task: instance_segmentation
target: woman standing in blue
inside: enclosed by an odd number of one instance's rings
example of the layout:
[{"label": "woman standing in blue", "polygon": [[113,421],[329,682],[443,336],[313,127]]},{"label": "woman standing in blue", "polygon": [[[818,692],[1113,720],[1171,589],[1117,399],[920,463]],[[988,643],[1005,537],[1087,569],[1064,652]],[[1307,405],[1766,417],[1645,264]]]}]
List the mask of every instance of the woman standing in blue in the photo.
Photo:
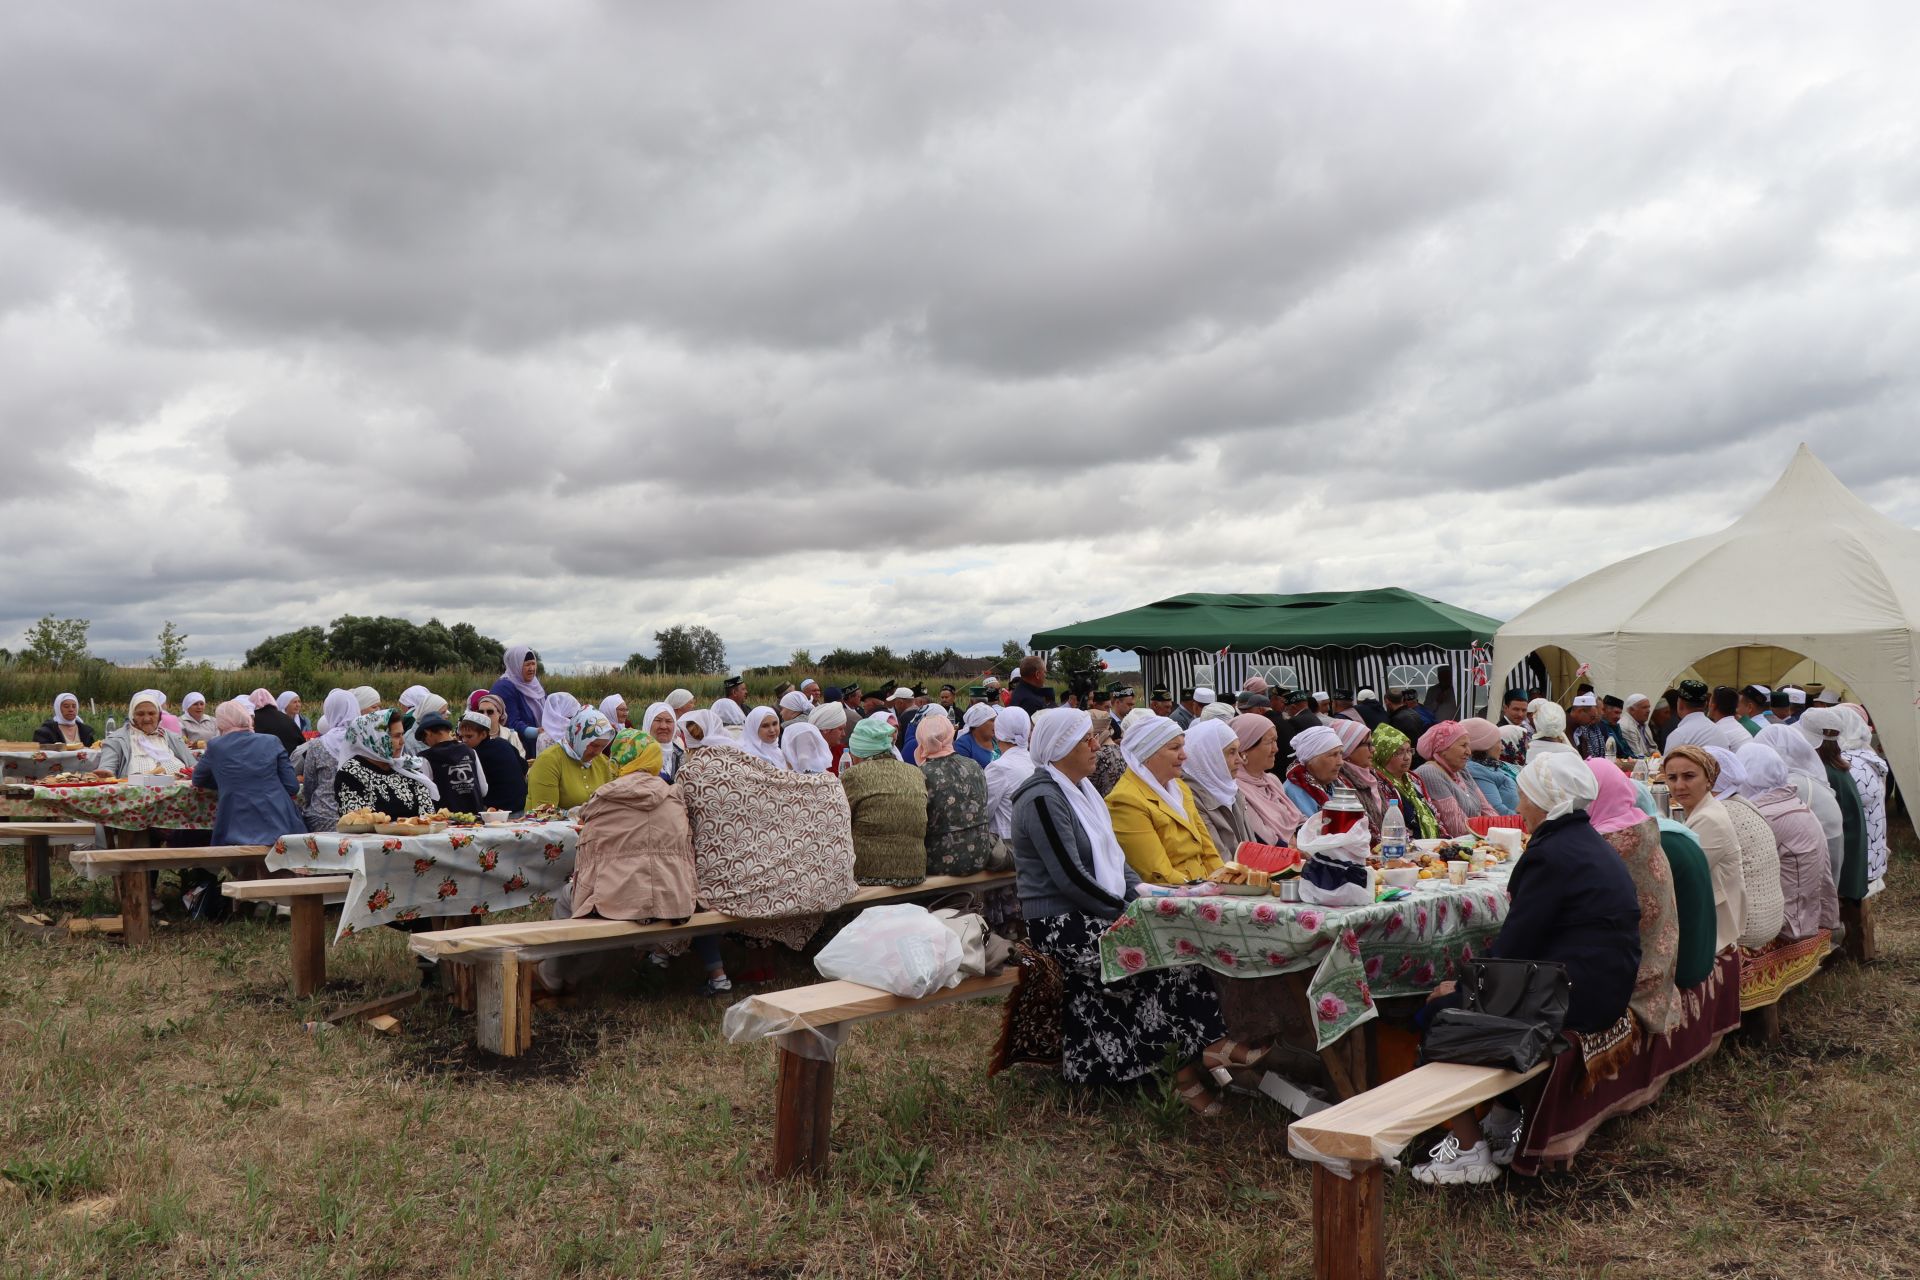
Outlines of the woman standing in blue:
[{"label": "woman standing in blue", "polygon": [[535,746],[541,728],[541,715],[547,696],[538,677],[538,654],[528,646],[514,646],[505,652],[503,676],[489,690],[503,702],[507,727],[523,741],[526,757],[530,759],[536,755]]},{"label": "woman standing in blue", "polygon": [[193,770],[193,785],[217,792],[218,798],[211,838],[212,845],[270,845],[286,834],[306,831],[306,824],[292,801],[298,785],[288,756],[278,738],[252,731],[252,710],[244,700],[236,699],[222,704],[215,715],[219,735],[209,741],[204,754]]}]

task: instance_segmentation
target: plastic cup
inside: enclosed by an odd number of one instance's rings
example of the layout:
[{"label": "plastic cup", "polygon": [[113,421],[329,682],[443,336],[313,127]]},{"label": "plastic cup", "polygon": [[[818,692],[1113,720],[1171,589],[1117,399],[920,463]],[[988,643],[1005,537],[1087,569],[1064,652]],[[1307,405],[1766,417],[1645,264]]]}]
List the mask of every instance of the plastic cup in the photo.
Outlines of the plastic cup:
[{"label": "plastic cup", "polygon": [[1457,886],[1466,884],[1469,867],[1468,862],[1456,860],[1447,863],[1449,883]]}]

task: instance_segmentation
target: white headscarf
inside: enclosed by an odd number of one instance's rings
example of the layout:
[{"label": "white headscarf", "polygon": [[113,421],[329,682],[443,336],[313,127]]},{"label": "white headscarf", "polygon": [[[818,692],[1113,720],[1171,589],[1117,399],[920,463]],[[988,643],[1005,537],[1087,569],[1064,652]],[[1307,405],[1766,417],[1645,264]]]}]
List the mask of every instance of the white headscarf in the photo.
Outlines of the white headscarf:
[{"label": "white headscarf", "polygon": [[729,727],[740,727],[746,723],[746,716],[739,704],[734,699],[722,697],[712,704],[711,710],[719,719],[722,724]]},{"label": "white headscarf", "polygon": [[279,694],[275,701],[275,705],[284,713],[288,711],[289,705],[300,697],[297,691],[287,690]]},{"label": "white headscarf", "polygon": [[805,716],[813,709],[813,705],[804,693],[794,690],[782,695],[779,701],[779,708],[795,713],[796,717]]},{"label": "white headscarf", "polygon": [[1136,707],[1120,720],[1122,737],[1131,732],[1135,726],[1147,719],[1158,718],[1156,713],[1152,711],[1150,707]]},{"label": "white headscarf", "polygon": [[1556,704],[1545,699],[1537,699],[1528,705],[1529,714],[1532,718],[1535,737],[1563,741],[1566,729],[1565,711]]},{"label": "white headscarf", "polygon": [[758,730],[763,723],[776,718],[775,709],[765,706],[760,706],[747,713],[739,743],[744,752],[769,764],[784,772],[790,767],[779,742],[768,743],[760,738]]},{"label": "white headscarf", "polygon": [[683,688],[674,688],[666,697],[667,704],[674,709],[676,716],[685,708],[694,702],[695,697],[692,692]]},{"label": "white headscarf", "polygon": [[398,701],[399,706],[409,711],[415,711],[429,693],[425,686],[416,684],[408,687],[400,694]]},{"label": "white headscarf", "polygon": [[[1144,783],[1177,814],[1190,817],[1180,793],[1177,778],[1171,786],[1163,786],[1145,767],[1145,761],[1185,732],[1177,722],[1154,714],[1151,720],[1143,721],[1124,731],[1121,748],[1130,772]],[[1033,753],[1036,761],[1040,760],[1040,754],[1036,749]]]},{"label": "white headscarf", "polygon": [[[182,704],[182,717],[197,720],[206,718],[204,713],[207,706],[207,700],[202,692],[194,691],[187,695]],[[197,703],[202,707],[202,714],[196,717],[190,709]]]},{"label": "white headscarf", "polygon": [[1714,795],[1724,798],[1737,794],[1744,795],[1750,794],[1748,779],[1741,758],[1745,749],[1739,754],[1724,747],[1710,745],[1705,748],[1718,763],[1720,767],[1713,786]]},{"label": "white headscarf", "polygon": [[[53,713],[52,718],[55,723],[62,725],[72,725],[79,722],[79,703],[76,695],[70,692],[63,692],[56,697],[53,704]],[[75,702],[75,714],[71,717],[64,716],[60,710],[62,703],[70,699]]]},{"label": "white headscarf", "polygon": [[794,722],[782,739],[781,750],[790,771],[805,774],[824,774],[830,771],[832,763],[832,751],[817,727],[805,721]]},{"label": "white headscarf", "polygon": [[1547,820],[1564,816],[1575,810],[1584,810],[1598,797],[1599,782],[1585,761],[1574,754],[1552,753],[1530,761],[1519,773],[1518,786],[1533,804],[1545,810]]},{"label": "white headscarf", "polygon": [[843,703],[835,702],[827,702],[811,710],[806,717],[808,723],[822,733],[843,727],[848,722],[848,714]]},{"label": "white headscarf", "polygon": [[540,734],[549,745],[565,743],[567,737],[567,730],[574,716],[581,708],[580,702],[573,694],[562,691],[548,695],[540,711]]},{"label": "white headscarf", "polygon": [[983,724],[995,719],[999,710],[990,703],[977,703],[967,709],[963,717],[963,729],[970,733]]},{"label": "white headscarf", "polygon": [[322,719],[328,727],[318,740],[318,745],[330,754],[337,764],[343,763],[353,754],[346,744],[346,730],[361,713],[355,693],[335,687],[325,696]]},{"label": "white headscarf", "polygon": [[[1238,786],[1226,766],[1224,751],[1227,746],[1237,744],[1237,737],[1230,725],[1211,719],[1195,722],[1186,733],[1187,758],[1182,771],[1202,802],[1214,807],[1230,807],[1238,797]],[[1338,747],[1338,738],[1329,730],[1325,730]]]},{"label": "white headscarf", "polygon": [[1028,745],[1032,724],[1031,717],[1024,709],[1009,706],[998,711],[994,718],[996,740],[1013,743],[1016,749],[1024,749]]},{"label": "white headscarf", "polygon": [[152,703],[158,711],[164,711],[165,697],[159,690],[148,689],[136,693],[129,701],[126,729],[130,743],[138,754],[148,757],[146,765],[136,771],[131,769],[131,754],[129,763],[130,771],[143,774],[176,772],[183,766],[172,750],[167,731],[163,724],[157,724],[152,734],[144,734],[134,725],[133,712],[141,703]]},{"label": "white headscarf", "polygon": [[1330,727],[1322,725],[1311,727],[1298,733],[1292,740],[1291,747],[1295,760],[1302,764],[1328,752],[1339,751],[1344,754],[1346,749],[1339,734]]},{"label": "white headscarf", "polygon": [[641,729],[656,737],[664,750],[671,745],[670,740],[659,740],[653,732],[652,726],[655,719],[663,713],[674,719],[677,728],[677,720],[671,707],[664,701],[650,703],[645,710],[645,718],[641,721],[634,723],[633,727]]},{"label": "white headscarf", "polygon": [[1119,845],[1105,801],[1088,778],[1073,783],[1054,764],[1092,730],[1088,715],[1072,708],[1054,708],[1041,711],[1032,721],[1029,750],[1037,767],[1044,769],[1065,794],[1079,826],[1084,830],[1092,851],[1094,876],[1101,889],[1116,898],[1124,898],[1126,889],[1126,864],[1124,852]]},{"label": "white headscarf", "polygon": [[1854,704],[1842,704],[1842,710],[1846,713],[1842,718],[1843,726],[1839,744],[1842,751],[1848,753],[1871,750],[1873,730],[1863,710]]},{"label": "white headscarf", "polygon": [[1756,740],[1738,753],[1743,776],[1741,793],[1751,799],[1757,799],[1775,790],[1790,788],[1792,784],[1786,762],[1771,746]]},{"label": "white headscarf", "polygon": [[1230,721],[1239,713],[1234,705],[1229,703],[1216,701],[1205,706],[1196,721],[1209,721],[1213,720]]},{"label": "white headscarf", "polygon": [[365,714],[380,702],[380,694],[371,686],[364,685],[355,687],[351,692],[354,696],[360,714]]},{"label": "white headscarf", "polygon": [[602,714],[619,729],[621,723],[615,713],[616,709],[627,706],[627,700],[621,695],[616,693],[609,695],[601,700],[599,707]]},{"label": "white headscarf", "polygon": [[1794,726],[1816,749],[1825,740],[1833,740],[1837,747],[1847,728],[1847,722],[1856,718],[1849,713],[1842,713],[1837,706],[1816,705],[1803,713]]},{"label": "white headscarf", "polygon": [[1772,748],[1784,761],[1790,774],[1802,774],[1819,788],[1830,790],[1825,768],[1808,739],[1795,727],[1777,723],[1764,725],[1754,741]]},{"label": "white headscarf", "polygon": [[[742,750],[742,743],[727,732],[717,713],[710,710],[696,710],[680,718],[678,732],[680,745],[689,751],[707,748],[722,748]],[[689,725],[698,726],[701,735],[697,740],[688,733]]]}]

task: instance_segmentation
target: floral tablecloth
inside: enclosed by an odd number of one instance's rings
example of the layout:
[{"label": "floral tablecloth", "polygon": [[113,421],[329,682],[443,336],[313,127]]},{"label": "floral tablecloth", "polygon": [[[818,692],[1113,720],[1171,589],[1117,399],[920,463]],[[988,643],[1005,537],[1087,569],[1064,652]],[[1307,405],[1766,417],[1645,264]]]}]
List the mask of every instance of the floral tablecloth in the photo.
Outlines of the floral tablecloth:
[{"label": "floral tablecloth", "polygon": [[1320,1049],[1376,1016],[1375,997],[1422,994],[1455,974],[1458,965],[1483,951],[1497,933],[1508,912],[1507,883],[1511,862],[1461,886],[1424,881],[1410,898],[1353,908],[1326,908],[1259,897],[1144,898],[1135,901],[1101,939],[1103,980],[1112,982],[1145,970],[1195,964],[1233,978],[1266,977],[1313,968],[1307,987]]},{"label": "floral tablecloth", "polygon": [[97,768],[100,752],[96,749],[76,750],[0,751],[0,783],[30,782],[54,773],[63,772],[90,772]]},{"label": "floral tablecloth", "polygon": [[468,915],[477,919],[490,913],[549,902],[572,874],[580,829],[573,822],[557,821],[493,827],[455,828],[436,835],[405,837],[320,833],[282,836],[266,859],[269,869],[315,874],[350,874],[353,878],[342,912],[336,942],[385,924],[426,918]]},{"label": "floral tablecloth", "polygon": [[38,815],[61,820],[87,821],[118,829],[208,830],[213,826],[217,797],[213,791],[193,787],[190,782],[180,781],[161,785],[123,784],[93,787],[55,788],[32,786],[30,796],[20,796],[21,801],[34,807]]}]

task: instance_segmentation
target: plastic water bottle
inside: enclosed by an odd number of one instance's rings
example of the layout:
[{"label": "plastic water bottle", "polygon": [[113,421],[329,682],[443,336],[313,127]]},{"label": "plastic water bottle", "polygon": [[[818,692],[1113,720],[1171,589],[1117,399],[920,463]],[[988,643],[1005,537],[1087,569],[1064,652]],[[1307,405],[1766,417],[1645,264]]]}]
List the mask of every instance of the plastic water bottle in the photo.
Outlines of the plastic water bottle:
[{"label": "plastic water bottle", "polygon": [[115,731],[117,724],[115,717],[110,714],[105,721],[105,734],[110,735]]},{"label": "plastic water bottle", "polygon": [[1605,757],[1610,762],[1617,762],[1618,754],[1617,741],[1613,736],[1609,735],[1605,745]]},{"label": "plastic water bottle", "polygon": [[1400,801],[1394,800],[1389,802],[1382,821],[1380,844],[1380,854],[1383,864],[1393,859],[1406,857],[1407,849],[1407,827],[1401,815]]}]

